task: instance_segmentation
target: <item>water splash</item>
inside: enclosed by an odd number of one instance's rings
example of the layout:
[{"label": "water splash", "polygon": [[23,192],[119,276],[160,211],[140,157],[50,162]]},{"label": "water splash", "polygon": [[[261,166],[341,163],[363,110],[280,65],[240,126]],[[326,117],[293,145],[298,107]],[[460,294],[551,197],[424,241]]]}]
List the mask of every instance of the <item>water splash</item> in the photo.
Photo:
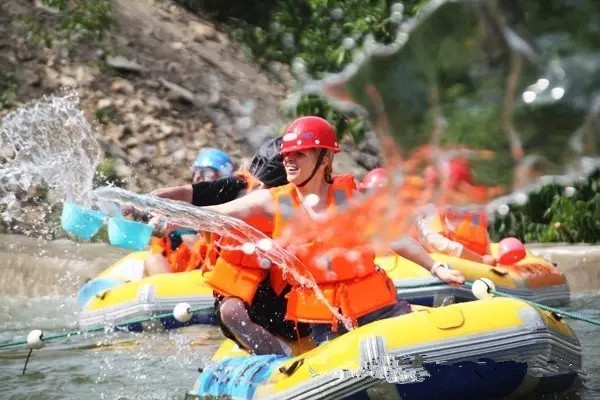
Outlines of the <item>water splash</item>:
[{"label": "water splash", "polygon": [[151,195],[140,195],[118,188],[102,187],[94,190],[89,197],[98,203],[113,202],[123,207],[131,206],[182,227],[188,227],[199,231],[212,232],[224,236],[242,244],[234,247],[221,245],[220,247],[229,250],[240,250],[255,254],[259,259],[270,261],[264,265],[269,266],[273,264],[282,269],[285,278],[289,275],[302,286],[312,288],[317,296],[344,325],[348,330],[352,330],[352,323],[350,319],[340,314],[338,310],[329,303],[311,276],[305,276],[299,273],[294,266],[298,265],[300,261],[259,230],[236,218],[212,212],[205,209],[181,202],[176,202],[158,198]]},{"label": "water splash", "polygon": [[[203,231],[212,232],[229,237],[241,243],[252,243],[252,250],[262,259],[267,259],[281,267],[285,273],[290,273],[303,285],[314,288],[321,300],[327,302],[313,280],[299,275],[291,266],[299,261],[276,245],[266,245],[270,239],[257,230],[239,220],[212,213],[190,205],[179,204],[149,196],[140,196],[120,189],[102,188],[92,192],[93,180],[100,156],[100,149],[92,128],[79,108],[79,99],[76,92],[70,91],[60,96],[48,96],[28,104],[5,116],[0,129],[0,147],[5,155],[0,164],[0,203],[8,204],[7,211],[15,214],[17,210],[15,193],[43,183],[58,193],[60,198],[78,203],[103,207],[114,201],[133,204],[144,211],[169,220],[177,225],[190,226]],[[351,329],[351,321],[339,314],[333,307],[329,306],[332,312]]]},{"label": "water splash", "polygon": [[100,147],[93,134],[93,129],[79,108],[79,98],[76,92],[69,91],[61,96],[47,96],[27,104],[3,117],[0,129],[0,147],[5,155],[0,161],[0,199],[12,199],[11,195],[20,190],[27,190],[31,187],[43,183],[66,198],[79,202],[85,201],[85,194],[91,190],[93,180],[100,156]]},{"label": "water splash", "polygon": [[[492,146],[497,155],[493,163],[498,176],[508,183],[509,175],[499,176],[514,170],[527,154],[536,154],[553,161],[545,172],[562,173],[576,160],[583,156],[598,156],[597,131],[600,91],[600,81],[597,77],[600,70],[599,36],[593,26],[600,13],[592,1],[582,1],[582,10],[571,10],[567,1],[555,0],[550,1],[553,8],[573,11],[570,20],[551,18],[549,24],[539,24],[543,17],[535,2],[502,2],[486,0],[472,1],[431,1],[418,17],[403,24],[395,43],[385,46],[369,41],[357,59],[362,60],[349,66],[342,74],[308,85],[306,91],[324,93],[341,107],[369,113],[375,132],[382,141],[392,139],[395,144],[393,154],[384,154],[391,165],[394,154],[405,158],[423,145],[445,143]],[[385,124],[380,119],[383,111],[387,120]]]},{"label": "water splash", "polygon": [[[349,226],[342,226],[349,215],[366,214],[360,221],[366,226],[346,243],[386,242],[407,233],[413,216],[427,202],[472,204],[482,188],[469,187],[469,196],[448,198],[450,190],[439,181],[421,188],[420,194],[407,190],[410,176],[422,176],[428,164],[441,169],[445,159],[456,157],[444,150],[448,146],[466,146],[472,148],[493,150],[494,158],[474,158],[470,160],[476,176],[488,185],[500,184],[508,188],[518,188],[520,192],[500,200],[500,205],[517,201],[550,180],[560,179],[571,182],[585,176],[591,166],[598,167],[598,140],[600,84],[600,35],[597,29],[600,7],[592,0],[584,0],[575,7],[567,0],[505,2],[492,0],[435,0],[428,3],[415,18],[402,22],[394,44],[382,45],[368,39],[351,64],[342,73],[308,83],[300,92],[323,94],[339,108],[368,116],[373,130],[381,144],[381,152],[388,170],[394,177],[388,187],[367,198],[364,205],[358,205],[317,225],[299,224],[291,227],[290,236],[301,234],[304,230],[345,232]],[[501,192],[488,191],[479,203],[484,204]],[[546,11],[552,9],[567,12],[570,18],[560,18]],[[342,244],[342,239],[332,234],[326,238]],[[531,163],[532,158],[543,159],[546,163]],[[499,205],[496,201],[490,208],[492,214]]]}]

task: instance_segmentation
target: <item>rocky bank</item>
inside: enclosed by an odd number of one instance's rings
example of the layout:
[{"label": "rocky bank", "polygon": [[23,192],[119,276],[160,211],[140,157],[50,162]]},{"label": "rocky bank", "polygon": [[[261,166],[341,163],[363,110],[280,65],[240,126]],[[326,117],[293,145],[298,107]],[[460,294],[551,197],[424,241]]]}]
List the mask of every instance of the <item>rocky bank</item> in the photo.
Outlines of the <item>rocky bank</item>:
[{"label": "rocky bank", "polygon": [[[225,150],[241,165],[266,138],[276,136],[287,122],[281,115],[280,104],[288,93],[292,77],[283,65],[273,65],[270,71],[263,71],[247,56],[240,45],[229,40],[226,27],[191,13],[174,2],[166,0],[112,0],[115,22],[103,44],[67,46],[64,42],[43,46],[34,42],[30,31],[20,20],[33,17],[42,28],[57,18],[56,11],[45,7],[38,1],[4,0],[0,2],[0,69],[15,77],[14,106],[69,87],[75,87],[81,97],[81,106],[90,121],[94,121],[98,139],[115,175],[123,181],[128,189],[138,192],[146,192],[162,186],[180,184],[190,179],[190,164],[203,147],[216,147]],[[336,168],[359,175],[378,164],[376,143],[367,140],[360,148],[346,140],[347,150],[338,157]],[[2,109],[0,116],[10,111]]]}]

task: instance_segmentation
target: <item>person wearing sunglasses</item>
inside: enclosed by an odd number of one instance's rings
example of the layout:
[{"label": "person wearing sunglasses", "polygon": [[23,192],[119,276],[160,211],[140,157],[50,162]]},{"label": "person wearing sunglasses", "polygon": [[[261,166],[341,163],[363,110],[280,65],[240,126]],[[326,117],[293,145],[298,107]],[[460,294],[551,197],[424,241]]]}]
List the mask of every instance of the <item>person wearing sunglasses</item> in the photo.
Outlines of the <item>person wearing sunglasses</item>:
[{"label": "person wearing sunglasses", "polygon": [[[287,183],[285,170],[279,150],[282,138],[277,138],[266,141],[254,156],[247,170],[241,170],[229,176],[225,176],[214,180],[205,180],[186,185],[164,188],[157,190],[151,193],[158,197],[187,202],[197,206],[207,206],[225,203],[243,196],[253,189],[278,187]],[[188,227],[180,227],[154,220],[153,224],[157,225],[152,243],[152,253],[145,262],[147,275],[174,272],[182,272],[200,267],[205,258],[197,255],[206,253],[202,250],[203,235],[195,230]],[[224,159],[215,158],[209,159],[197,160],[197,164],[201,165],[205,168],[212,169],[208,164],[218,167]]]},{"label": "person wearing sunglasses", "polygon": [[192,172],[192,183],[195,183],[203,181],[211,181],[223,177],[231,176],[233,173],[233,163],[231,159],[227,154],[220,150],[211,148],[202,151],[197,157],[193,165]]}]

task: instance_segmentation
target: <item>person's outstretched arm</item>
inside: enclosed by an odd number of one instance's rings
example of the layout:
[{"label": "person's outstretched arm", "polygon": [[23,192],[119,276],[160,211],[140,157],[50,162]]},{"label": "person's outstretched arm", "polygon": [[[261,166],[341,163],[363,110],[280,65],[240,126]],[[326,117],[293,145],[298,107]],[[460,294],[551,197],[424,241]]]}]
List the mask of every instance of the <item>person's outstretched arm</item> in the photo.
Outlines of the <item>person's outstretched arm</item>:
[{"label": "person's outstretched arm", "polygon": [[235,217],[243,220],[251,216],[262,214],[273,214],[273,199],[269,189],[260,189],[252,192],[245,196],[223,204],[203,207],[204,209],[218,213]]},{"label": "person's outstretched arm", "polygon": [[234,200],[244,194],[247,187],[247,183],[243,178],[235,176],[225,177],[212,181],[206,181],[183,185],[158,189],[150,193],[158,197],[187,202],[199,207],[208,206],[224,203]]},{"label": "person's outstretched arm", "polygon": [[162,188],[152,191],[150,194],[160,198],[165,198],[173,200],[183,201],[188,203],[192,203],[193,193],[193,189],[192,184],[186,184],[186,185],[170,187]]},{"label": "person's outstretched arm", "polygon": [[415,240],[409,237],[405,237],[390,244],[390,246],[395,253],[417,264],[431,272],[435,276],[445,282],[461,284],[465,282],[465,279],[461,272],[456,270],[452,270],[435,261],[422,245]]}]

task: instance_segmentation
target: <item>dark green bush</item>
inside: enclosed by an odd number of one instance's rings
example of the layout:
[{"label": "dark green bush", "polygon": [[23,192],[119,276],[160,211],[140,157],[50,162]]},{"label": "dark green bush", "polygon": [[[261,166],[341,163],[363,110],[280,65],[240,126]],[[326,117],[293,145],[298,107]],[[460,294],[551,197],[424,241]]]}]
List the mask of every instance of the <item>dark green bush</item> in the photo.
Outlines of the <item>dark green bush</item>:
[{"label": "dark green bush", "polygon": [[570,189],[559,185],[548,185],[529,195],[528,202],[520,206],[512,205],[508,214],[504,216],[496,215],[494,222],[489,229],[492,240],[497,241],[505,237],[514,236],[525,242],[544,242],[595,243],[600,242],[600,171],[596,171],[589,176],[587,180],[574,184]]}]

